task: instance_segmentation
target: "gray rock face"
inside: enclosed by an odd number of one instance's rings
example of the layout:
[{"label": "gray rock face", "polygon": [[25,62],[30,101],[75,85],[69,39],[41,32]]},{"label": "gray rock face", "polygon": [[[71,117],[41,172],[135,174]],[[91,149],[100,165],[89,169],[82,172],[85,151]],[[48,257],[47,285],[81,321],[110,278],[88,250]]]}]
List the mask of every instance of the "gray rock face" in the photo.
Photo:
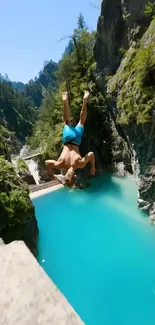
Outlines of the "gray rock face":
[{"label": "gray rock face", "polygon": [[9,145],[11,153],[10,151],[10,153],[14,155],[18,155],[19,154],[22,147],[22,143],[12,134],[10,134],[9,138],[7,140],[8,145]]},{"label": "gray rock face", "polygon": [[[131,157],[131,151],[127,144],[124,140],[119,134],[118,130],[116,128],[114,121],[113,121],[109,112],[105,111],[106,112],[100,114],[100,123],[98,127],[94,132],[94,136],[91,140],[89,132],[87,135],[87,129],[83,139],[82,144],[80,148],[81,155],[83,156],[89,152],[87,151],[93,151],[95,155],[96,176],[100,175],[105,172],[115,172],[119,175],[125,175],[128,173],[132,174]],[[89,166],[83,170],[78,170],[76,174],[77,174],[77,178],[75,186],[77,188],[83,189],[89,187],[91,183],[91,176],[89,170]],[[94,128],[94,121],[91,121],[92,129]]]},{"label": "gray rock face", "polygon": [[47,182],[51,181],[51,179],[50,175],[48,175],[47,169],[45,165],[45,161],[40,157],[39,156],[37,160],[38,166],[38,171],[40,179],[40,183]]},{"label": "gray rock face", "polygon": [[[101,7],[101,12],[98,23],[96,42],[94,50],[95,59],[97,63],[97,81],[98,85],[103,92],[104,90],[104,80],[106,76],[114,74],[119,66],[122,56],[120,50],[122,48],[127,50],[132,43],[143,35],[144,32],[149,25],[150,19],[146,18],[144,14],[144,9],[149,0],[103,0]],[[154,2],[153,0],[149,2]]]},{"label": "gray rock face", "polygon": [[84,170],[77,170],[76,175],[76,181],[74,187],[76,189],[84,189],[90,187],[90,175],[88,169]]},{"label": "gray rock face", "polygon": [[13,241],[16,240],[23,240],[30,250],[36,257],[38,253],[38,232],[39,232],[38,228],[38,224],[35,215],[35,209],[29,197],[30,214],[29,213],[29,216],[27,211],[26,217],[21,220],[17,223],[11,227],[8,223],[7,217],[3,218],[2,219],[2,215],[0,219],[1,220],[0,225],[0,236],[6,244],[8,244]]},{"label": "gray rock face", "polygon": [[[97,64],[97,83],[100,89],[103,94],[112,93],[113,99],[107,101],[107,108],[114,122],[112,125],[113,133],[111,144],[112,160],[116,169],[120,167],[120,162],[124,163],[125,167],[128,171],[132,170],[137,179],[138,189],[138,207],[142,210],[150,213],[151,217],[155,220],[155,142],[155,119],[152,109],[150,112],[150,122],[138,126],[134,120],[127,125],[117,125],[116,118],[118,113],[117,106],[117,101],[121,87],[121,78],[132,55],[134,48],[138,46],[136,42],[144,34],[140,44],[140,48],[147,48],[151,43],[155,41],[155,25],[151,24],[149,28],[150,20],[145,18],[144,11],[145,6],[149,0],[102,0],[101,15],[98,22],[98,28],[95,48],[94,51]],[[120,82],[117,83],[118,87],[111,93],[112,84],[115,84],[118,77],[115,73],[118,67]],[[129,50],[124,60],[121,61],[120,47]],[[109,75],[114,75],[111,80],[105,85],[105,77]],[[123,111],[119,111],[119,114],[123,114]],[[121,171],[123,167],[121,163]]]},{"label": "gray rock face", "polygon": [[33,174],[32,176],[30,172],[25,172],[21,171],[23,172],[20,171],[19,173],[20,177],[24,180],[23,181],[29,185],[33,185],[36,184],[34,179]]},{"label": "gray rock face", "polygon": [[125,35],[124,37],[125,32],[124,31],[125,23],[122,16],[122,9],[121,0],[102,0],[101,14],[98,21],[97,35],[95,47],[94,51],[95,57],[97,64],[97,70],[100,74],[101,79],[108,75],[113,73],[117,68],[119,66],[120,58],[119,50],[122,45]]},{"label": "gray rock face", "polygon": [[153,214],[153,202],[155,202],[155,144],[154,137],[151,131],[152,130],[153,122],[147,125],[143,125],[139,126],[134,124],[129,126],[125,128],[125,132],[127,133],[130,140],[132,144],[131,149],[135,154],[133,161],[133,165],[134,173],[137,177],[138,193],[138,205],[140,209],[147,212],[152,211]]},{"label": "gray rock face", "polygon": [[[102,114],[98,111],[93,112],[93,109],[88,107],[89,111],[88,118],[85,129],[84,138],[83,136],[82,143],[80,149],[81,156],[84,157],[88,152],[92,151],[95,153],[96,167],[96,176],[102,173],[106,170],[111,170],[111,155],[110,138],[112,133],[109,112],[105,112]],[[90,186],[91,181],[91,177],[88,165],[84,170],[78,170],[76,174],[77,174],[77,180],[75,186],[77,188],[83,189]]]},{"label": "gray rock face", "polygon": [[4,228],[0,235],[5,243],[5,244],[9,244],[11,242],[15,240],[23,240],[34,256],[37,256],[38,252],[38,226],[37,221],[34,214],[33,218],[25,220],[23,223],[19,223],[19,224],[11,228],[7,226]]}]

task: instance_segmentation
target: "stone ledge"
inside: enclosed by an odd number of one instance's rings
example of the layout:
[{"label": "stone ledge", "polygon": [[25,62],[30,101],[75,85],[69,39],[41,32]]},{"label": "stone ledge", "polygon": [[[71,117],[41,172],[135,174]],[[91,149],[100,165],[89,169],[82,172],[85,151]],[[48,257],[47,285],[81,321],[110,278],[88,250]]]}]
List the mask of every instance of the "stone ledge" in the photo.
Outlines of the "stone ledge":
[{"label": "stone ledge", "polygon": [[15,241],[8,245],[0,245],[0,254],[1,258],[0,271],[0,324],[3,325],[59,325],[84,325],[84,324],[65,298],[56,287],[52,281],[47,275],[30,252],[24,243]]},{"label": "stone ledge", "polygon": [[31,193],[45,189],[59,184],[61,183],[57,180],[52,180],[54,181],[47,182],[37,185],[29,185],[29,189]]}]

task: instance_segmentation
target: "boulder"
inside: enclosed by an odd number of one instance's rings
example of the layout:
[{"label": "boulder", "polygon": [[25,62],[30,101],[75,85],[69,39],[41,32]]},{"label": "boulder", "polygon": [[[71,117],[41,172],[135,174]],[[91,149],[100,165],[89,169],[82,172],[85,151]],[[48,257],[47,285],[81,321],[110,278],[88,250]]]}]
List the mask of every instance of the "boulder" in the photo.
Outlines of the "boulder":
[{"label": "boulder", "polygon": [[19,171],[19,174],[23,181],[29,185],[33,185],[36,184],[36,183],[33,176],[29,171],[25,172],[23,171]]}]

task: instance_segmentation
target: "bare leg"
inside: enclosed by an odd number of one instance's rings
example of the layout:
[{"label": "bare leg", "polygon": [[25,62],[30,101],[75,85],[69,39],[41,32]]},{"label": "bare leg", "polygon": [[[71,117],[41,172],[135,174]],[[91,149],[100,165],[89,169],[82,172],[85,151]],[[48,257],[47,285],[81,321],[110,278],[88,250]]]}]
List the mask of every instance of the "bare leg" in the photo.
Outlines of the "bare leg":
[{"label": "bare leg", "polygon": [[63,119],[66,125],[68,125],[70,121],[69,109],[68,100],[68,92],[64,92],[62,93],[63,105]]},{"label": "bare leg", "polygon": [[56,161],[51,160],[47,160],[46,162],[45,160],[45,163],[48,173],[51,177],[52,180],[56,179],[55,178],[53,171],[54,163]]},{"label": "bare leg", "polygon": [[85,91],[83,101],[83,103],[80,115],[80,119],[79,124],[83,126],[84,126],[85,123],[87,118],[87,103],[89,95],[89,92],[87,91]]}]

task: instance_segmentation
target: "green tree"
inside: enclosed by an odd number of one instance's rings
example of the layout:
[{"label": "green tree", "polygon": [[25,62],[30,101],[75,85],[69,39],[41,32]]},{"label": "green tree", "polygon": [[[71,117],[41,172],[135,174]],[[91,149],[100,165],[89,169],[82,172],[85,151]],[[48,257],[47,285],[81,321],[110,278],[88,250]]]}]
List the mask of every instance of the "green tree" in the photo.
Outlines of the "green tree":
[{"label": "green tree", "polygon": [[25,85],[23,91],[22,89],[22,94],[31,101],[31,103],[37,107],[37,108],[41,108],[40,107],[47,91],[50,90],[55,89],[56,87],[56,76],[55,74],[58,68],[57,63],[56,63],[51,60],[52,61],[45,61],[44,64],[43,71],[42,69],[39,73],[39,77],[34,79],[33,81],[32,79],[26,84]]},{"label": "green tree", "polygon": [[27,186],[23,183],[21,179],[16,173],[11,163],[7,162],[4,158],[0,157],[0,208],[1,214],[0,218],[5,225],[12,227],[16,225],[17,223],[22,222],[27,219],[32,217],[34,213],[34,209],[32,204],[30,201],[29,194]]},{"label": "green tree", "polygon": [[74,45],[72,39],[70,39],[67,46],[66,47],[64,52],[62,58],[67,54],[71,55],[74,50]]},{"label": "green tree", "polygon": [[24,142],[27,135],[31,135],[34,122],[35,122],[37,116],[37,112],[34,107],[29,101],[27,98],[26,98],[20,93],[15,89],[14,90],[10,82],[5,81],[4,79],[0,79],[0,115],[1,125],[8,129],[9,131],[14,132],[17,138],[22,142]]},{"label": "green tree", "polygon": [[145,11],[144,12],[147,17],[152,16],[150,17],[155,18],[155,1],[154,3],[149,1],[147,5],[145,7]]},{"label": "green tree", "polygon": [[26,184],[22,180],[16,173],[11,163],[0,157],[0,236],[6,244],[12,241],[17,240],[23,240],[34,254],[37,255],[37,241],[38,231],[37,222],[35,218],[35,214],[34,207],[30,199],[29,194],[29,190]]},{"label": "green tree", "polygon": [[83,17],[82,13],[79,14],[77,25],[78,23],[78,28],[80,31],[86,29],[86,24],[84,19],[84,15]]}]

